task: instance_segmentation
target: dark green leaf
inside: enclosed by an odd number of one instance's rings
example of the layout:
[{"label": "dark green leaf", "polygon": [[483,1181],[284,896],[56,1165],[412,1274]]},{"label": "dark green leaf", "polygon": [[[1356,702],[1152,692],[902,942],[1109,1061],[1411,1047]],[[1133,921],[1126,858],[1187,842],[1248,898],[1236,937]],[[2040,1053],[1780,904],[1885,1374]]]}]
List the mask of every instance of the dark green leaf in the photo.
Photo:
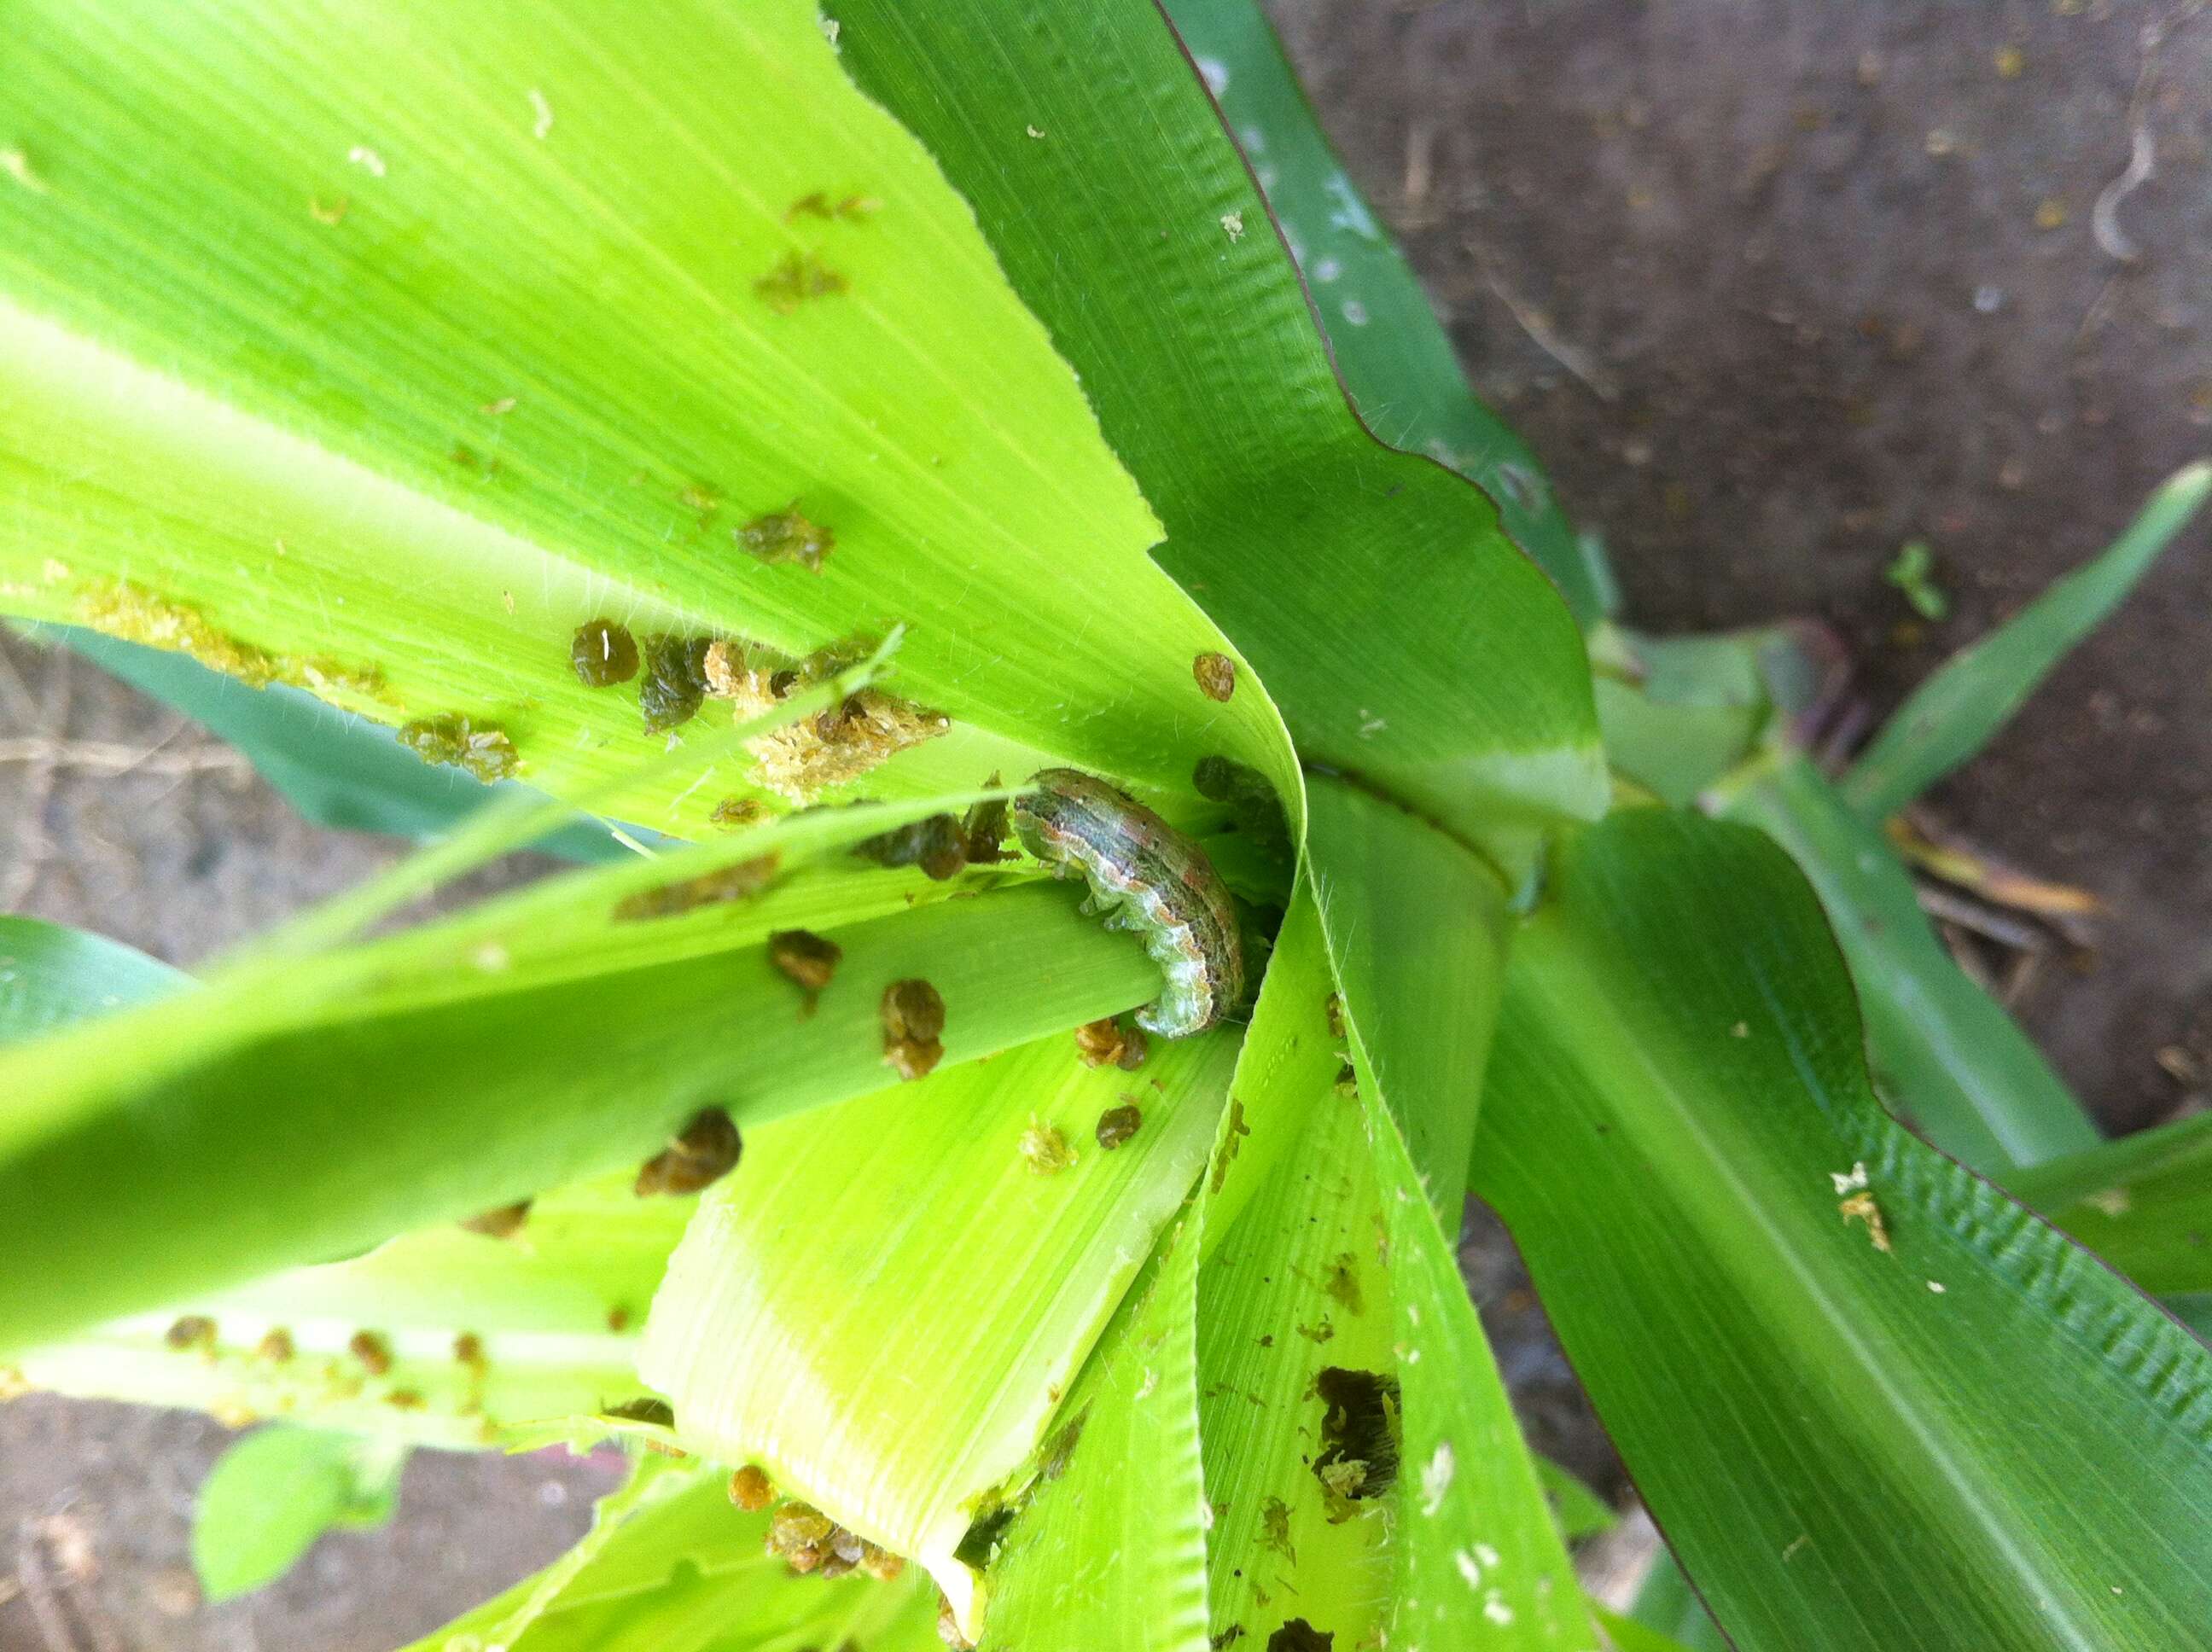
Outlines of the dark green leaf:
[{"label": "dark green leaf", "polygon": [[1510,1225],[1565,1344],[1650,1507],[1720,1621],[1746,1651],[1863,1652],[1907,1647],[2168,1650],[2212,1621],[2212,1354],[2087,1254],[1891,1121],[1869,1089],[1848,981],[1810,890],[1771,841],[1745,829],[1656,811],[1634,811],[1589,831],[1560,864],[1552,898],[1518,937],[1508,976],[1474,1167],[1474,1185]]},{"label": "dark green leaf", "polygon": [[1729,1642],[1715,1623],[1670,1552],[1662,1547],[1636,1595],[1630,1620],[1607,1620],[1607,1628],[1619,1643],[1618,1652],[1645,1652],[1645,1643],[1633,1637],[1637,1630],[1657,1638],[1651,1650],[1679,1645],[1693,1652],[1732,1652]]},{"label": "dark green leaf", "polygon": [[2178,1319],[2200,1339],[2212,1343],[2212,1291],[2169,1298],[2166,1304]]},{"label": "dark green leaf", "polygon": [[1724,805],[1731,817],[1760,827],[1792,855],[1820,896],[1850,967],[1865,1021],[1867,1050],[1877,1087],[1936,1145],[1974,1169],[1991,1175],[2095,1145],[2099,1134],[2083,1108],[2028,1038],[1996,1003],[1960,971],[1919,908],[1911,880],[1878,829],[1854,813],[1808,760],[1793,755],[1735,794]]},{"label": "dark green leaf", "polygon": [[1978,751],[2009,719],[2052,668],[2124,598],[2167,544],[2186,525],[2212,489],[2212,464],[2187,466],[2160,486],[2133,523],[2099,556],[2059,580],[2014,618],[1948,661],[1913,694],[1869,744],[1842,785],[1852,808],[1875,820],[1893,812]]},{"label": "dark green leaf", "polygon": [[191,977],[120,942],[33,918],[0,914],[0,1045],[31,1038],[80,1018],[100,1015],[155,999],[190,985]]},{"label": "dark green leaf", "polygon": [[1154,556],[1230,635],[1258,671],[1307,758],[1349,771],[1464,835],[1507,835],[1525,855],[1536,824],[1601,807],[1605,787],[1579,635],[1553,589],[1505,537],[1481,492],[1435,463],[1383,448],[1356,421],[1260,196],[1171,33],[1149,4],[1065,0],[1012,11],[991,0],[851,0],[836,7],[843,64],[921,137],[972,205],[1012,283],[1079,372],[1107,436],[1167,529]]},{"label": "dark green leaf", "polygon": [[1252,167],[1297,263],[1345,384],[1367,426],[1392,446],[1425,453],[1474,480],[1490,495],[1510,536],[1549,574],[1580,624],[1592,626],[1603,616],[1608,584],[1596,545],[1578,539],[1530,449],[1498,416],[1474,397],[1428,297],[1397,245],[1365,203],[1323,134],[1265,16],[1253,0],[1168,0],[1167,9]]}]

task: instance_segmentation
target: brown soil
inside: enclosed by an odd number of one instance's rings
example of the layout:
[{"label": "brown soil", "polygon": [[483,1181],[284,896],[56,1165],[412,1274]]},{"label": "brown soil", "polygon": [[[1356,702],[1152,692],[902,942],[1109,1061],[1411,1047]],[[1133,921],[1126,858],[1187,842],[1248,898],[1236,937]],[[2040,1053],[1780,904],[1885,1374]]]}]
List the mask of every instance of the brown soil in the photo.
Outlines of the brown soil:
[{"label": "brown soil", "polygon": [[[1805,612],[1827,618],[1850,640],[1876,710],[2111,538],[2163,476],[2212,447],[2212,13],[2201,5],[2081,0],[1839,7],[1812,0],[1685,3],[1278,0],[1269,7],[1353,175],[1407,243],[1480,389],[1533,443],[1579,521],[1604,533],[1636,624],[1656,630],[1722,628]],[[1945,818],[1990,850],[2102,896],[2113,913],[2086,971],[2046,970],[2019,1012],[2081,1094],[2119,1130],[2166,1116],[2187,1094],[2157,1056],[2212,1071],[2212,559],[2200,522],[1982,759],[1932,799]],[[1943,623],[1921,626],[1881,572],[1905,540],[1927,539],[1954,607]],[[2126,167],[2135,131],[2148,134],[2154,171],[2114,212],[2134,261],[2100,247],[2091,221],[2100,192]]]}]

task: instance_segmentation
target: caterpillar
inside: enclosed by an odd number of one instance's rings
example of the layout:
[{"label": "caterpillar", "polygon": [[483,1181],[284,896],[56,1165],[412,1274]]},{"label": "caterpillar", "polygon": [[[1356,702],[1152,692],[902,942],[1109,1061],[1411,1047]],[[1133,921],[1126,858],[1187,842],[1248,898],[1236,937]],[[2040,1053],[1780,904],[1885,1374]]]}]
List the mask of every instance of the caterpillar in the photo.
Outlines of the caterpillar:
[{"label": "caterpillar", "polygon": [[1146,1030],[1172,1039],[1203,1031],[1222,1020],[1242,999],[1245,967],[1237,914],[1226,890],[1201,849],[1154,814],[1104,780],[1074,769],[1050,768],[1031,777],[1041,790],[1013,800],[1014,832],[1024,848],[1062,875],[1079,871],[1091,887],[1085,911],[1107,914],[1107,926],[1141,933],[1146,951],[1165,972],[1165,990],[1134,1017]]}]

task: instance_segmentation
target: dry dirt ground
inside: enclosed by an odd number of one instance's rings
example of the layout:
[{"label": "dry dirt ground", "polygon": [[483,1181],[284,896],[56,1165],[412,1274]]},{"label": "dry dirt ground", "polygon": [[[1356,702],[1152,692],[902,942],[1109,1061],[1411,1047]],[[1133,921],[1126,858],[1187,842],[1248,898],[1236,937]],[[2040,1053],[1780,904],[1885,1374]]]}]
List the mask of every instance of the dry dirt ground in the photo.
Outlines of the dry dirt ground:
[{"label": "dry dirt ground", "polygon": [[[1605,534],[1637,623],[1668,630],[1819,614],[1850,640],[1876,708],[2107,538],[2158,477],[2212,446],[2212,17],[2200,6],[2085,0],[1835,6],[1812,0],[1280,0],[1272,8],[1352,171],[1407,241],[1480,386],[1531,439],[1578,519]],[[1936,799],[1949,823],[2015,861],[2094,890],[2112,906],[2102,947],[2086,969],[2045,971],[2020,1011],[2072,1080],[2116,1128],[2170,1114],[2212,1062],[2212,557],[2200,526],[1990,753]],[[261,1647],[368,1652],[417,1635],[554,1555],[581,1527],[595,1471],[564,1459],[417,1458],[392,1528],[329,1539],[276,1590],[217,1609],[198,1605],[185,1561],[191,1492],[226,1436],[203,1418],[32,1397],[0,1408],[0,1652]],[[0,905],[89,926],[185,964],[389,861],[391,843],[309,828],[196,731],[89,669],[0,644]],[[1607,1461],[1506,1252],[1488,1242],[1469,1266],[1539,1442],[1595,1475]],[[1954,606],[1944,623],[1918,626],[1880,570],[1910,538],[1928,539]],[[2140,136],[2150,176],[2114,200]],[[153,755],[117,776],[110,747]]]}]

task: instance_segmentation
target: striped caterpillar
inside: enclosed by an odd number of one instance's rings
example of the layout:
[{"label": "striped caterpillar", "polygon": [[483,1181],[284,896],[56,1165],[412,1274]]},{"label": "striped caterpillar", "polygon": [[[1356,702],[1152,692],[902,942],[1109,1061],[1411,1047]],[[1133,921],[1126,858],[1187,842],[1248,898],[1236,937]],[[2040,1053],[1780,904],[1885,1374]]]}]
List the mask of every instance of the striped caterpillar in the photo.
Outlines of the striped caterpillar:
[{"label": "striped caterpillar", "polygon": [[1245,964],[1237,914],[1226,890],[1201,849],[1154,814],[1102,780],[1073,769],[1052,768],[1031,777],[1041,790],[1013,800],[1014,830],[1024,847],[1065,877],[1072,867],[1086,879],[1091,891],[1083,910],[1106,913],[1108,927],[1136,931],[1167,978],[1162,995],[1134,1017],[1140,1027],[1165,1038],[1186,1036],[1215,1025],[1242,999]]}]

